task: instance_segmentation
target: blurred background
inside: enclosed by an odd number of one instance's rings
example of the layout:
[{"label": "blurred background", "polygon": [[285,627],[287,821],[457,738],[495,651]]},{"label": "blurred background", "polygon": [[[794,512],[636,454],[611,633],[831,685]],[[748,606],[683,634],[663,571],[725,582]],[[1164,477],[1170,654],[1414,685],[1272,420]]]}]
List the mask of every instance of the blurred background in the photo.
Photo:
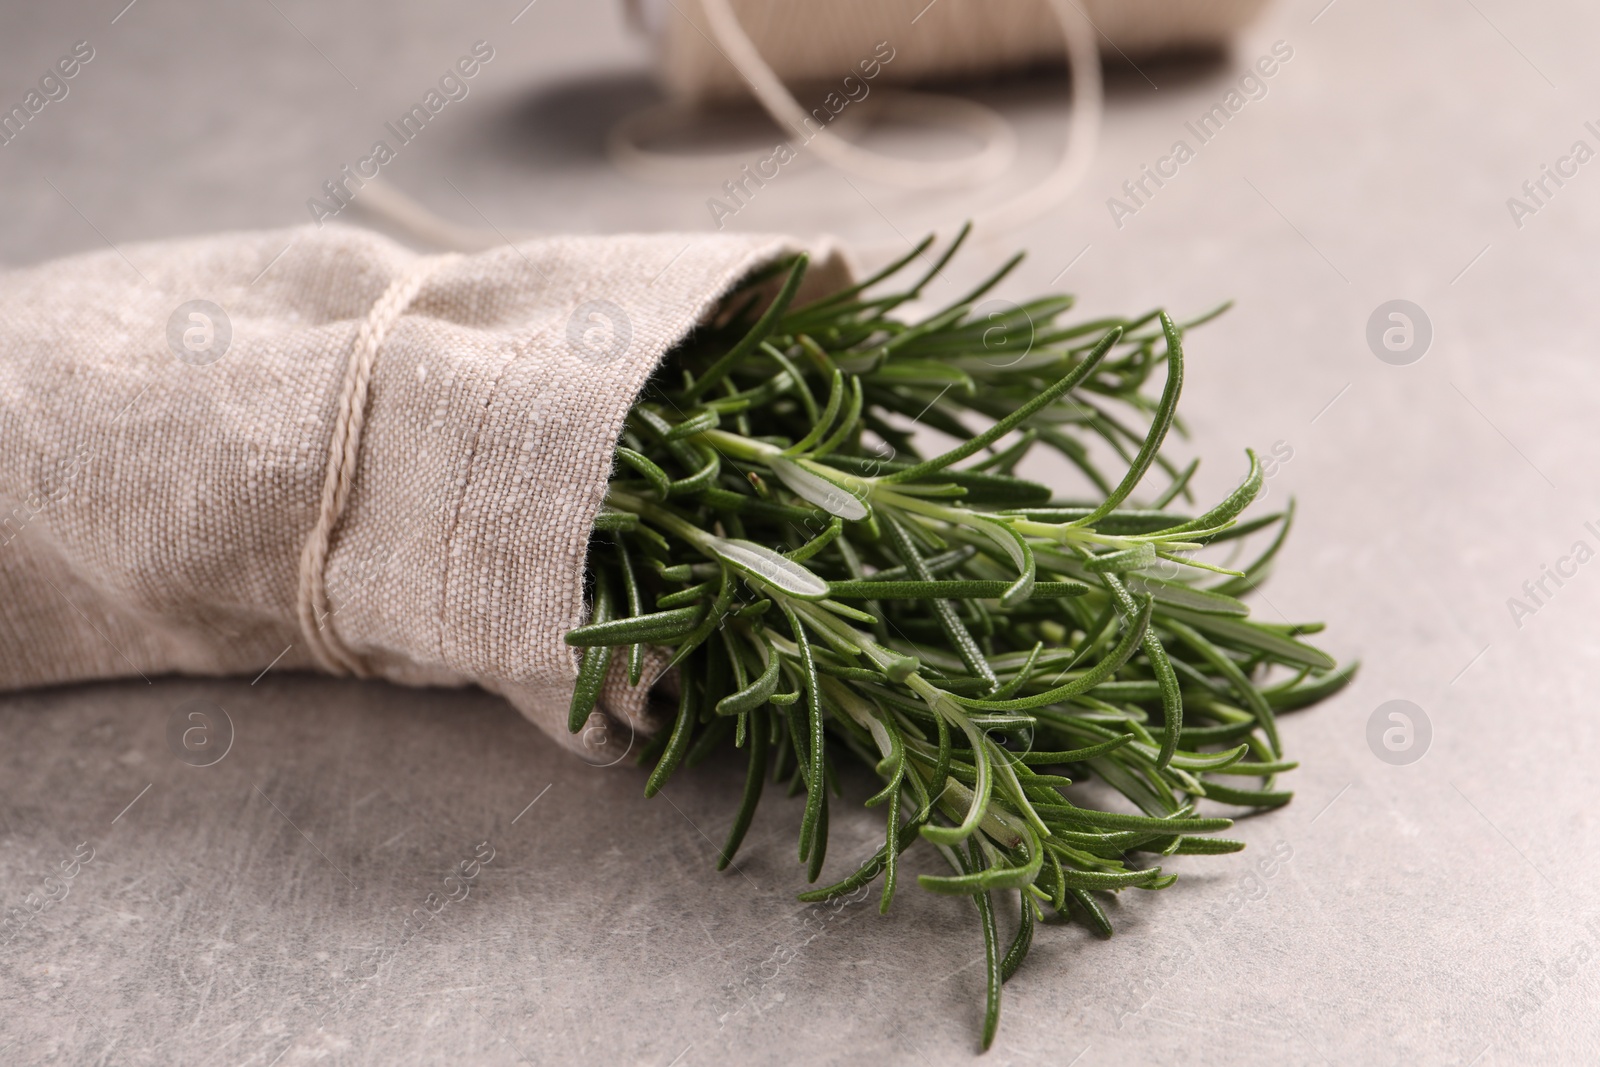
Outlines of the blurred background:
[{"label": "blurred background", "polygon": [[[1221,48],[1129,55],[1103,34],[1105,110],[1098,147],[1074,193],[1021,228],[984,234],[949,270],[947,300],[1021,247],[1030,254],[1001,295],[1073,291],[1087,315],[1236,305],[1191,338],[1185,408],[1203,498],[1235,483],[1248,445],[1275,457],[1267,498],[1296,496],[1300,518],[1259,610],[1329,623],[1326,647],[1365,666],[1349,691],[1282,724],[1298,800],[1238,828],[1252,849],[1226,862],[1188,863],[1175,891],[1123,901],[1113,942],[1050,930],[1008,992],[993,1063],[1592,1063],[1600,1053],[1600,899],[1592,779],[1600,577],[1581,566],[1534,601],[1525,590],[1582,543],[1600,549],[1594,474],[1594,237],[1600,229],[1600,82],[1590,57],[1600,15],[1578,2],[1275,0]],[[768,800],[735,873],[711,871],[743,767],[711,765],[647,804],[631,764],[597,770],[560,753],[496,698],[271,674],[258,679],[111,684],[0,696],[0,892],[11,907],[82,841],[94,848],[68,899],[0,949],[0,1061],[82,1063],[617,1063],[969,1062],[984,978],[961,901],[905,893],[891,916],[797,905],[791,807]],[[339,176],[389,139],[382,182],[477,236],[674,230],[835,234],[867,264],[1004,203],[1045,179],[1067,148],[1067,75],[1051,64],[936,87],[997,111],[1017,140],[1004,172],[967,188],[915,191],[839,171],[803,151],[740,204],[722,187],[733,171],[659,182],[619,169],[606,146],[614,125],[662,101],[659,48],[618,3],[570,0],[495,3],[10,3],[0,13],[0,109],[24,108],[0,142],[0,265],[17,267],[109,245],[137,263],[140,242],[215,231],[311,225]],[[661,152],[768,160],[781,135],[749,102],[644,137]],[[363,963],[481,841],[495,852],[479,887],[380,970]],[[227,760],[199,769],[172,758],[163,733],[171,710],[199,697],[226,705],[238,731]],[[839,127],[873,149],[935,164],[974,149],[969,138],[934,126]],[[878,817],[840,809],[836,863],[866,849]],[[1398,699],[1418,729],[1402,754],[1368,740]],[[448,101],[404,144],[386,131],[436,88]],[[930,49],[910,22],[889,37],[895,67]],[[1182,139],[1196,151],[1158,186],[1144,178]],[[362,206],[366,189],[336,221],[407,232]],[[1220,104],[1231,117],[1207,139],[1189,130]],[[645,20],[685,17],[669,2]]]}]

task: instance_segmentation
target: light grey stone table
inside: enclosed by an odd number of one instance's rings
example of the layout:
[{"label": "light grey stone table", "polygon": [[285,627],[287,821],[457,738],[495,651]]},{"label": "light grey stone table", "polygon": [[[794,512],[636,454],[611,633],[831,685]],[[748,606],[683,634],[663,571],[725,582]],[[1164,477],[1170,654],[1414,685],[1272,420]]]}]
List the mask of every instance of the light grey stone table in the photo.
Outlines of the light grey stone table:
[{"label": "light grey stone table", "polygon": [[[1187,313],[1233,297],[1236,310],[1193,337],[1185,408],[1209,493],[1238,478],[1246,444],[1293,454],[1268,483],[1272,500],[1298,496],[1301,520],[1260,610],[1328,621],[1327,644],[1365,667],[1339,699],[1284,722],[1297,801],[1239,826],[1250,852],[1184,864],[1175,890],[1123,900],[1109,944],[1073,928],[1045,930],[1007,997],[992,1064],[1591,1063],[1600,1057],[1600,838],[1594,804],[1600,567],[1569,558],[1577,541],[1600,549],[1595,486],[1600,162],[1562,162],[1579,139],[1598,150],[1600,14],[1574,0],[1525,6],[1504,0],[1295,0],[1278,4],[1229,59],[1113,71],[1103,149],[1081,195],[1020,237],[1033,253],[1006,293],[1070,287],[1093,313],[1166,305]],[[637,769],[586,767],[483,693],[403,690],[269,672],[257,680],[113,682],[0,699],[0,904],[16,906],[66,861],[71,891],[0,949],[0,1063],[197,1064],[968,1062],[976,1052],[982,952],[964,903],[906,891],[889,918],[864,905],[817,911],[795,903],[794,804],[769,798],[735,873],[712,872],[741,771],[714,764],[646,803]],[[78,40],[95,56],[0,154],[0,262],[15,266],[110,243],[307,221],[306,202],[480,38],[495,58],[387,170],[395,183],[459,222],[538,231],[708,230],[715,184],[650,187],[616,173],[601,151],[605,125],[651,99],[647,55],[609,4],[576,1],[324,4],[284,0],[8,4],[0,14],[0,103],[9,107]],[[1024,154],[1003,189],[914,197],[796,165],[728,222],[739,230],[825,231],[877,246],[971,212],[1040,175],[1061,146],[1058,87],[1048,79],[983,90],[1023,131]],[[1118,226],[1106,201],[1162,155],[1278,40],[1294,54],[1223,130]],[[166,743],[170,715],[189,699],[225,706],[236,728],[231,751],[210,768],[182,764]],[[1425,358],[1405,366],[1379,361],[1365,339],[1373,310],[1395,298],[1421,306],[1433,332]],[[1368,747],[1369,718],[1392,699],[1414,701],[1432,726],[1424,758],[1396,766]],[[414,936],[402,925],[460,862],[490,855],[470,889]],[[835,817],[838,865],[868,849],[877,816]],[[950,286],[973,279],[1008,252],[1001,241],[959,260]],[[1522,190],[1547,164],[1569,173],[1533,201]]]}]

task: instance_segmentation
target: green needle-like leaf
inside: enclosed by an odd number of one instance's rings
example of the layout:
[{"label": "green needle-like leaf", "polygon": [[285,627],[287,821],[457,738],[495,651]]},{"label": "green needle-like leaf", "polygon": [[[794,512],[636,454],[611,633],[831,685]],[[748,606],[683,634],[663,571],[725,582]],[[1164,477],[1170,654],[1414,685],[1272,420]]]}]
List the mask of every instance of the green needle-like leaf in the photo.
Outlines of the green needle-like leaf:
[{"label": "green needle-like leaf", "polygon": [[[613,649],[608,645],[588,647],[583,654],[578,676],[569,710],[568,726],[569,732],[576,733],[584,727],[596,705],[610,665]],[[593,618],[596,623],[609,622],[612,612],[611,598],[606,583],[600,582],[597,586]]]},{"label": "green needle-like leaf", "polygon": [[808,257],[803,254],[796,258],[784,283],[773,302],[745,336],[702,375],[695,385],[685,392],[686,399],[693,401],[703,396],[765,341],[792,301],[804,278],[808,264]]},{"label": "green needle-like leaf", "polygon": [[[626,647],[629,682],[642,683],[646,658],[668,666],[649,681],[677,689],[677,714],[642,744],[651,796],[678,770],[741,747],[745,783],[716,864],[725,869],[745,842],[768,777],[804,797],[797,853],[808,883],[822,875],[835,802],[880,808],[883,843],[847,877],[799,896],[838,909],[881,876],[879,911],[888,911],[902,881],[900,857],[912,845],[939,850],[954,868],[949,876],[917,873],[921,890],[973,897],[985,948],[984,1048],[999,1027],[1001,984],[1019,974],[1046,907],[1106,938],[1112,934],[1103,894],[1169,888],[1178,877],[1143,861],[1180,854],[1226,874],[1242,843],[1213,836],[1233,825],[1213,805],[1265,812],[1292,800],[1283,782],[1299,765],[1283,753],[1275,717],[1337,695],[1354,675],[1310,642],[1320,625],[1260,621],[1246,602],[1284,552],[1293,512],[1246,516],[1265,475],[1253,451],[1243,480],[1219,502],[1196,501],[1198,459],[1177,455],[1187,330],[1163,312],[1071,320],[1072,298],[1054,294],[991,311],[975,304],[1016,266],[1016,257],[939,311],[911,322],[899,316],[948,265],[967,232],[930,257],[931,240],[862,284],[793,308],[808,267],[803,256],[754,272],[665,360],[628,414],[591,549],[594,617],[565,636],[582,652],[568,722],[577,730],[595,708],[617,647]],[[1008,944],[1000,936],[995,893],[1017,894],[1017,927]],[[1066,477],[1051,485],[1015,474],[1053,460]],[[910,284],[890,282],[917,261],[929,261]],[[925,448],[930,432],[954,447]]]}]

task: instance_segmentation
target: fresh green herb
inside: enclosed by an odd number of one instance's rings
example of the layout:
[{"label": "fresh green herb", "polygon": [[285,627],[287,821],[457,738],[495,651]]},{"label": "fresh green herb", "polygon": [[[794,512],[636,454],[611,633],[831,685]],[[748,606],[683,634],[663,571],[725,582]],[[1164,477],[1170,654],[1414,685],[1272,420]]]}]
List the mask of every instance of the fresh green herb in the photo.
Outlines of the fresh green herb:
[{"label": "fresh green herb", "polygon": [[[1057,295],[981,317],[974,306],[1017,260],[961,300],[915,323],[895,317],[949,259],[953,246],[907,291],[869,295],[928,251],[929,242],[866,283],[802,307],[793,304],[808,265],[802,256],[751,282],[668,360],[630,413],[592,554],[594,620],[566,637],[585,652],[569,721],[578,730],[594,708],[614,648],[626,648],[630,682],[639,683],[642,646],[659,646],[679,673],[679,703],[671,730],[649,749],[653,795],[689,752],[691,764],[722,742],[748,749],[748,780],[718,867],[726,866],[741,843],[770,774],[807,795],[797,851],[813,883],[822,871],[835,762],[862,759],[885,784],[866,804],[886,809],[885,845],[852,875],[800,898],[827,901],[882,878],[881,910],[894,898],[900,853],[920,837],[943,854],[954,874],[918,877],[925,890],[973,897],[985,947],[989,988],[981,1043],[987,1049],[999,1024],[1000,985],[1017,971],[1046,912],[1112,933],[1098,895],[1172,885],[1159,857],[1237,852],[1242,843],[1202,836],[1229,828],[1231,820],[1197,814],[1199,800],[1265,810],[1289,801],[1276,777],[1297,765],[1284,759],[1274,716],[1334,694],[1353,674],[1298,637],[1317,628],[1254,623],[1240,599],[1262,581],[1292,521],[1292,510],[1240,523],[1263,478],[1254,453],[1236,491],[1197,514],[1189,484],[1196,465],[1177,466],[1163,455],[1184,380],[1183,329],[1164,313],[1063,325],[1072,300]],[[1052,449],[1081,472],[1094,498],[1052,501],[1050,489],[1014,473],[1033,449]],[[1276,533],[1260,556],[1234,569],[1195,554],[1266,529]],[[1065,787],[1092,776],[1125,796],[1134,811],[1104,811],[1075,804]],[[996,895],[1017,894],[1022,919],[1008,948],[999,933]],[[958,443],[934,456],[920,451],[914,428],[938,430]],[[760,286],[779,286],[757,317]],[[1146,390],[1159,369],[1159,396]]]}]

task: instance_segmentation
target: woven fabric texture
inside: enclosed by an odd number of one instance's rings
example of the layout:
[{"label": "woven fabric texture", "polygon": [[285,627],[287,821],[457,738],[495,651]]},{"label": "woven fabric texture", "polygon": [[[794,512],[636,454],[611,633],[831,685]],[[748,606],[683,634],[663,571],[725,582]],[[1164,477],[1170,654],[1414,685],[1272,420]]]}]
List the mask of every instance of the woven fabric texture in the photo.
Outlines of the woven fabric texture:
[{"label": "woven fabric texture", "polygon": [[[419,265],[417,254],[373,233],[333,226],[135,245],[0,274],[0,688],[165,674],[238,675],[319,667],[297,615],[302,559],[322,508],[334,430],[359,332],[395,280]],[[657,363],[744,276],[799,246],[779,237],[665,235],[546,239],[422,265],[425,278],[398,313],[389,307],[367,386],[359,444],[318,583],[326,598],[312,625],[331,627],[359,672],[409,685],[481,685],[506,697],[527,717],[570,746],[606,747],[648,723],[641,691],[610,687],[606,709],[631,729],[575,738],[564,727],[577,662],[561,635],[584,619],[583,573],[590,530],[604,494],[623,417]],[[848,277],[841,258],[821,248],[810,284],[819,291]]]}]

